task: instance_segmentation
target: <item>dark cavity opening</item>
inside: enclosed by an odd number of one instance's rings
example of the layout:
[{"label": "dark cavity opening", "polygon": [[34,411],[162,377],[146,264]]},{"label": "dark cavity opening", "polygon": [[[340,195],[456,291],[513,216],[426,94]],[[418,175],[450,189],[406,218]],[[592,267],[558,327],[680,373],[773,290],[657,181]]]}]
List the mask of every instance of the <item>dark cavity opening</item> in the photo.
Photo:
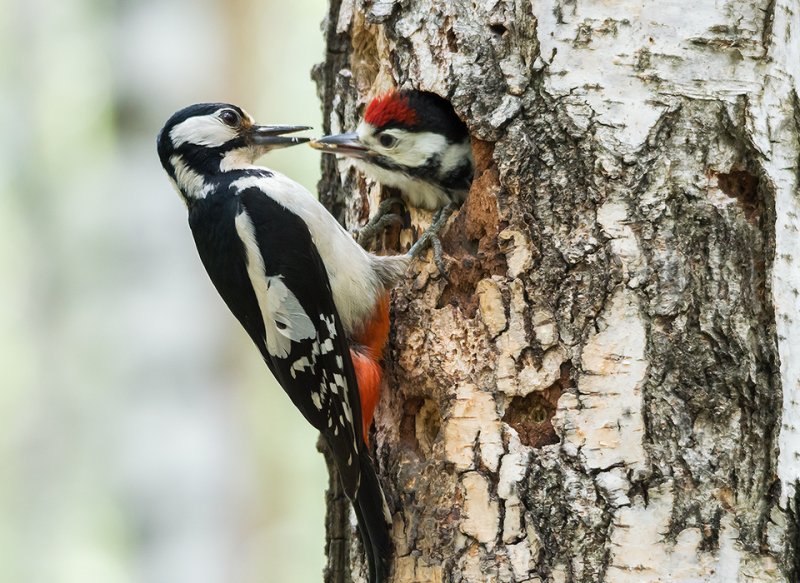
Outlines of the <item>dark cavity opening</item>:
[{"label": "dark cavity opening", "polygon": [[516,430],[522,443],[530,447],[537,448],[558,443],[559,439],[552,424],[552,418],[555,414],[558,400],[565,390],[569,387],[571,366],[568,362],[561,365],[561,375],[557,381],[542,391],[536,391],[523,397],[514,397],[506,410],[503,421]]}]

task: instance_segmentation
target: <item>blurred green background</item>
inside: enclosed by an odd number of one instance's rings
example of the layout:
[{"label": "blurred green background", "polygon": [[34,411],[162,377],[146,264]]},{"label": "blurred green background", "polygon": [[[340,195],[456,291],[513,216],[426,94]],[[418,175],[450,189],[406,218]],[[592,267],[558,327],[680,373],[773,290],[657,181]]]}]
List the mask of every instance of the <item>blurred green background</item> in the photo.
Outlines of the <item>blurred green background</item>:
[{"label": "blurred green background", "polygon": [[[232,583],[320,581],[323,564],[324,462],[315,449],[316,434],[292,407],[210,284],[194,249],[183,206],[158,164],[154,137],[171,112],[196,101],[231,101],[244,107],[260,122],[321,125],[319,105],[309,71],[323,56],[322,23],[326,1],[188,0],[0,0],[0,307],[0,582],[18,583]],[[318,177],[319,155],[304,146],[274,154],[263,162],[293,177],[313,191]]]}]

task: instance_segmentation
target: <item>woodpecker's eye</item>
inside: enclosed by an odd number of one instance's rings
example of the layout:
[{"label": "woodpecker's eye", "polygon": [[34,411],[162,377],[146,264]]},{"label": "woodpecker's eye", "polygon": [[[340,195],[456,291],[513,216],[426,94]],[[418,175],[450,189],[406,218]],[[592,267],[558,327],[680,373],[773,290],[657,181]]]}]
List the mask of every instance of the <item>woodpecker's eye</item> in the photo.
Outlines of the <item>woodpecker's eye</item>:
[{"label": "woodpecker's eye", "polygon": [[385,148],[390,148],[394,147],[397,143],[397,138],[389,134],[384,133],[380,135],[379,140],[380,144]]},{"label": "woodpecker's eye", "polygon": [[239,125],[241,119],[239,114],[235,111],[230,109],[225,109],[220,112],[219,116],[222,121],[226,124],[232,127],[235,127]]}]

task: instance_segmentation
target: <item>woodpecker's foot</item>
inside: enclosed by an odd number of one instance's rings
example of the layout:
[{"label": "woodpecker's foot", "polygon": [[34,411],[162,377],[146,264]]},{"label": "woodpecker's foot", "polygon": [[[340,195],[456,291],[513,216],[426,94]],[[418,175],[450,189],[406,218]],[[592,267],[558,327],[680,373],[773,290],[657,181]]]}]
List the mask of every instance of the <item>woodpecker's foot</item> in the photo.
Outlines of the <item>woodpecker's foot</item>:
[{"label": "woodpecker's foot", "polygon": [[397,214],[390,212],[393,205],[398,204],[403,204],[403,200],[398,197],[391,197],[381,202],[375,214],[366,225],[359,230],[356,237],[358,243],[363,247],[393,223],[402,221],[402,217]]},{"label": "woodpecker's foot", "polygon": [[443,252],[439,233],[442,229],[458,205],[455,203],[450,203],[438,211],[434,216],[433,221],[429,228],[425,231],[409,250],[407,254],[414,258],[418,258],[426,251],[429,246],[433,247],[434,256],[434,260],[440,273],[443,277],[447,278],[443,257]]}]

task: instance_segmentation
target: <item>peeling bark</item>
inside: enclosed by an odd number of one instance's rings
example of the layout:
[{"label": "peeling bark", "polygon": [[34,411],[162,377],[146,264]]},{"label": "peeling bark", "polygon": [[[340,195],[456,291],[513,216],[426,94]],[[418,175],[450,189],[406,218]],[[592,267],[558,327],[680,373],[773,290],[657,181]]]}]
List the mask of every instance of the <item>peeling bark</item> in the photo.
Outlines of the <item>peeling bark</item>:
[{"label": "peeling bark", "polygon": [[[539,1],[332,0],[326,26],[329,53],[316,72],[328,132],[353,128],[368,99],[395,86],[431,90],[449,98],[472,133],[477,173],[468,201],[451,221],[443,240],[450,280],[441,279],[432,262],[415,264],[393,299],[394,332],[387,360],[388,378],[376,417],[375,454],[392,508],[397,551],[393,581],[500,582],[792,582],[798,580],[797,482],[800,477],[800,204],[797,192],[800,149],[800,8],[791,0],[625,0],[617,2]],[[357,229],[385,193],[352,170],[349,162],[325,159],[321,197],[346,225]],[[340,506],[330,504],[329,542],[350,550],[330,553],[326,581],[363,581],[364,569],[353,528]],[[412,210],[405,228],[384,238],[387,253],[405,247],[431,217]]]}]

